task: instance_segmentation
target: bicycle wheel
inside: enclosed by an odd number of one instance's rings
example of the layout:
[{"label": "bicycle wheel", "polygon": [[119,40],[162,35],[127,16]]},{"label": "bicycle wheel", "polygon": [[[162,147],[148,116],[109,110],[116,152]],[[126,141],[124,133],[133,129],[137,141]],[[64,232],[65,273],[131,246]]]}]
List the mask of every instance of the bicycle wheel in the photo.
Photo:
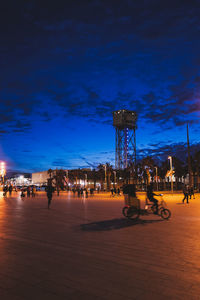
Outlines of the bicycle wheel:
[{"label": "bicycle wheel", "polygon": [[161,206],[159,207],[158,208],[158,215],[161,216],[161,214],[162,210],[166,209],[162,206]]},{"label": "bicycle wheel", "polygon": [[130,208],[129,206],[127,213],[127,217],[128,219],[132,219],[133,220],[138,218],[140,214],[139,209],[138,209],[135,207],[131,206]]},{"label": "bicycle wheel", "polygon": [[171,213],[170,210],[166,209],[163,209],[161,212],[161,217],[164,219],[169,219],[171,217]]},{"label": "bicycle wheel", "polygon": [[127,212],[129,208],[128,206],[125,206],[122,210],[123,215],[126,217],[127,217]]}]

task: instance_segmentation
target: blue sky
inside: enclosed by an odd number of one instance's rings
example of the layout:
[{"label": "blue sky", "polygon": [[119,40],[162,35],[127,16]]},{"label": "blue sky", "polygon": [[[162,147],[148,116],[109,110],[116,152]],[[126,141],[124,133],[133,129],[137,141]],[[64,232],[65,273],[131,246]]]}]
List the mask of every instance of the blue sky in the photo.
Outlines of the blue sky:
[{"label": "blue sky", "polygon": [[199,137],[199,115],[200,107],[199,94],[200,78],[199,74],[200,32],[200,9],[198,1],[133,1],[129,0],[101,1],[57,1],[53,5],[47,1],[9,1],[2,5],[0,23],[1,40],[0,51],[1,62],[0,83],[0,98],[1,102],[0,121],[0,151],[1,159],[6,161],[9,169],[25,171],[36,171],[59,167],[66,168],[86,167],[107,161],[114,165],[115,134],[112,124],[112,110],[131,109],[138,113],[137,147],[139,157],[143,155],[159,155],[166,158],[168,154],[175,154],[186,141],[186,124],[189,123],[191,143],[198,149]]}]

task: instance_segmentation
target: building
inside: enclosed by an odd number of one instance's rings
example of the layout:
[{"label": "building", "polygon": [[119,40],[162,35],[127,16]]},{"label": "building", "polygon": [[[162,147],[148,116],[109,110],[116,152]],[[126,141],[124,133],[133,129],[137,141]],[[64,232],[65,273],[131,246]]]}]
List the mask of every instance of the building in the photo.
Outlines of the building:
[{"label": "building", "polygon": [[32,173],[32,184],[37,185],[45,185],[47,184],[47,180],[50,176],[49,177],[48,171],[42,171],[40,172]]}]

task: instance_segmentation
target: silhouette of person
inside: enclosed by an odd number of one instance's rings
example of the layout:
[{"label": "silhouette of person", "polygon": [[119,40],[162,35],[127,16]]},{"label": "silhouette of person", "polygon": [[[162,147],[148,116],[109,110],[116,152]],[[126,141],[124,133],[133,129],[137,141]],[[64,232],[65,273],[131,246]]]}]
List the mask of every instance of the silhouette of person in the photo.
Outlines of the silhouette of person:
[{"label": "silhouette of person", "polygon": [[23,186],[21,189],[21,196],[20,194],[21,198],[23,198],[25,197],[25,188]]},{"label": "silhouette of person", "polygon": [[27,197],[30,197],[31,193],[31,189],[29,185],[27,188]]},{"label": "silhouette of person", "polygon": [[189,191],[188,187],[185,185],[183,187],[183,191],[184,197],[182,201],[183,204],[186,199],[187,203],[189,203],[188,199]]},{"label": "silhouette of person", "polygon": [[193,199],[195,199],[194,190],[194,188],[192,187],[189,188],[189,195],[191,200],[191,196],[193,196]]},{"label": "silhouette of person", "polygon": [[3,189],[3,193],[4,191],[3,196],[6,196],[8,191],[8,186],[6,184]]},{"label": "silhouette of person", "polygon": [[158,214],[158,200],[154,198],[154,196],[158,196],[157,194],[153,193],[153,185],[151,184],[147,186],[147,197],[151,203],[152,202],[153,202],[156,208],[155,214]]},{"label": "silhouette of person", "polygon": [[13,190],[12,185],[10,185],[8,189],[9,190],[9,194],[11,197],[12,192],[12,188]]},{"label": "silhouette of person", "polygon": [[47,184],[46,190],[48,201],[48,209],[49,209],[51,204],[53,192],[54,191],[51,181],[48,181],[48,186]]}]

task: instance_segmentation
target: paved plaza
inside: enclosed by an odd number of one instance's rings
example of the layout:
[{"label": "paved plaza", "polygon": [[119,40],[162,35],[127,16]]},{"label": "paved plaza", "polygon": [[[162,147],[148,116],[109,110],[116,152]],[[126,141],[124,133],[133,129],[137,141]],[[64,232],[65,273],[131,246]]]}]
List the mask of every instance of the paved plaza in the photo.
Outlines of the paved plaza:
[{"label": "paved plaza", "polygon": [[[111,197],[109,193],[93,195],[88,198],[78,198],[70,192],[62,192],[59,197],[53,196],[51,209],[47,210],[47,201],[45,192],[38,192],[36,197],[21,199],[18,193],[14,192],[11,197],[4,197],[0,191],[0,300],[14,300],[24,299],[28,300],[61,299],[172,299],[200,299],[200,195],[196,194],[196,199],[191,200],[189,204],[181,204],[182,194],[164,194],[164,198],[167,202],[172,214],[170,221],[164,221],[157,215],[143,216],[136,222],[125,219],[121,212],[123,205],[123,196]],[[140,192],[139,197],[144,200],[145,195]]]}]

